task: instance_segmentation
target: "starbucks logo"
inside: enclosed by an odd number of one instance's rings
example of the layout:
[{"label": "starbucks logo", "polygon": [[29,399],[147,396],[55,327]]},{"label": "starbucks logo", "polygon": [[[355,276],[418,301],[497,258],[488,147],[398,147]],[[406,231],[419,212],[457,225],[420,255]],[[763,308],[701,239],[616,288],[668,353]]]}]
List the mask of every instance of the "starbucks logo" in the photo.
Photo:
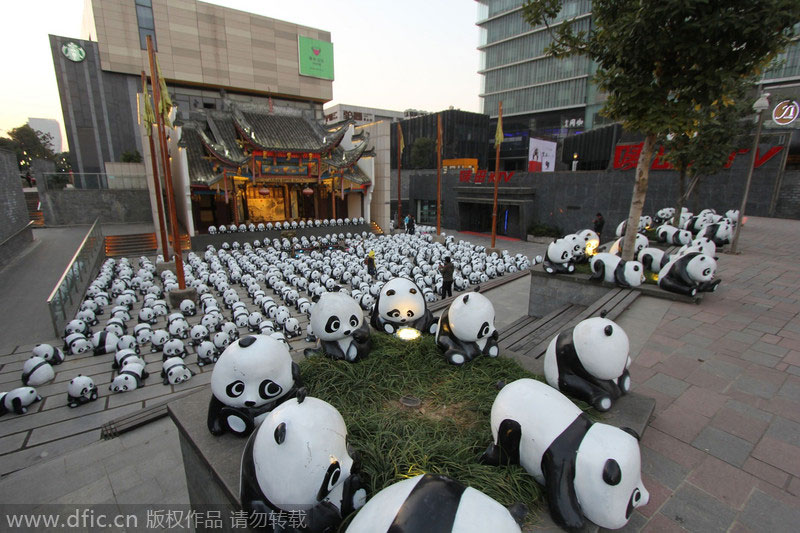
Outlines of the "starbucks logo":
[{"label": "starbucks logo", "polygon": [[65,57],[74,62],[80,62],[84,60],[86,56],[86,52],[81,46],[74,42],[69,41],[62,46],[61,51]]}]

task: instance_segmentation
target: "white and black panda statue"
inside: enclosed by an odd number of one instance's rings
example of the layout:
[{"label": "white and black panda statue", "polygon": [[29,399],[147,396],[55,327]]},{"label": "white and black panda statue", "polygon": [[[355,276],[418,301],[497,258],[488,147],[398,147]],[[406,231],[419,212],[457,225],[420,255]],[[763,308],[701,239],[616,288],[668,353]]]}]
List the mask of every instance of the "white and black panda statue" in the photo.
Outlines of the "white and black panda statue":
[{"label": "white and black panda statue", "polygon": [[32,351],[33,355],[44,358],[49,363],[52,365],[60,365],[65,359],[64,352],[59,348],[45,343],[35,345]]},{"label": "white and black panda statue", "polygon": [[54,379],[55,373],[51,365],[42,357],[34,355],[27,359],[23,365],[23,370],[21,378],[23,385],[28,386],[37,387],[46,383]]},{"label": "white and black panda statue", "polygon": [[95,356],[116,352],[119,340],[119,336],[109,331],[100,331],[93,334],[92,339],[91,339],[94,349],[93,351]]},{"label": "white and black panda statue", "polygon": [[693,297],[699,292],[714,292],[721,281],[721,279],[713,279],[716,271],[716,262],[713,258],[698,252],[691,252],[684,255],[673,257],[662,269],[659,275],[658,286],[665,290]]},{"label": "white and black panda statue", "polygon": [[[311,308],[309,324],[320,340],[322,352],[330,358],[356,362],[366,357],[372,349],[369,326],[358,303],[350,296],[342,292],[326,292],[321,295],[319,299]],[[314,351],[310,349],[306,352],[309,356]]]},{"label": "white and black panda statue", "polygon": [[629,339],[623,329],[612,321],[603,317],[594,317],[579,322],[575,327],[559,333],[550,343],[545,353],[544,366],[544,373],[548,384],[564,393],[588,403],[601,412],[609,410],[616,399],[630,391],[631,380],[628,368],[630,364],[629,351]]},{"label": "white and black panda statue", "polygon": [[245,446],[241,464],[240,498],[242,507],[251,517],[273,513],[302,513],[305,519],[302,527],[291,530],[313,533],[334,532],[344,518],[366,502],[366,492],[357,473],[357,463],[347,445],[347,428],[341,415],[333,406],[319,399],[305,396],[305,389],[300,389],[296,398],[286,401],[269,413]]},{"label": "white and black panda statue", "polygon": [[648,247],[641,250],[636,258],[642,264],[645,269],[658,274],[662,268],[670,261],[671,255],[658,248],[652,247]]},{"label": "white and black panda statue", "polygon": [[516,520],[521,520],[524,516],[516,517],[498,502],[481,492],[444,475],[426,473],[400,481],[381,490],[361,509],[351,522],[345,533],[429,532],[436,533],[520,533],[520,527]]},{"label": "white and black panda statue", "polygon": [[573,248],[573,243],[569,240],[562,238],[555,240],[549,244],[543,261],[543,267],[545,271],[550,274],[561,273],[573,273],[575,269],[572,252]]},{"label": "white and black panda statue", "polygon": [[637,435],[630,429],[595,423],[563,394],[544,383],[526,378],[511,383],[502,388],[493,404],[491,412],[491,427],[494,441],[480,459],[487,464],[519,464],[545,488],[551,516],[556,524],[567,530],[584,529],[587,519],[602,528],[617,529],[625,526],[635,509],[648,503],[649,495],[641,480],[641,458]]},{"label": "white and black panda statue", "polygon": [[[635,239],[634,253],[634,257],[643,249],[649,246],[649,241],[647,237],[643,234],[637,233]],[[612,244],[608,251],[611,254],[620,256],[622,252],[623,248],[624,238],[619,238]]]},{"label": "white and black panda statue", "polygon": [[643,265],[638,261],[624,261],[619,256],[609,253],[599,253],[591,258],[590,265],[592,272],[590,279],[612,283],[624,288],[638,287],[645,281]]},{"label": "white and black panda statue", "polygon": [[121,368],[118,374],[113,380],[108,389],[113,392],[125,392],[134,390],[143,386],[143,382],[150,375],[141,363],[130,363]]},{"label": "white and black panda statue", "polygon": [[79,374],[68,383],[68,406],[72,408],[77,407],[86,403],[97,400],[98,396],[98,389],[93,380],[88,376],[84,376]]},{"label": "white and black panda statue", "polygon": [[20,415],[26,413],[28,407],[32,404],[41,400],[41,398],[33,387],[20,387],[5,393],[0,393],[0,416],[10,412]]},{"label": "white and black panda statue", "polygon": [[292,361],[287,345],[271,337],[260,335],[247,335],[230,344],[219,357],[212,372],[211,383],[212,395],[209,406],[207,422],[209,431],[216,436],[228,432],[246,437],[269,412],[283,402],[295,395],[301,381],[298,365]]},{"label": "white and black panda statue", "polygon": [[485,296],[477,292],[469,292],[455,298],[451,304],[440,317],[435,338],[437,345],[450,363],[459,365],[472,360],[482,354],[491,357],[495,357],[499,354],[498,340],[499,336],[494,324],[495,312],[492,302]]},{"label": "white and black panda statue", "polygon": [[192,370],[188,368],[181,357],[172,357],[163,361],[161,375],[164,385],[176,385],[187,381],[195,374]]},{"label": "white and black panda statue", "polygon": [[[435,334],[437,324],[436,320],[428,308],[423,293],[415,283],[407,278],[398,277],[390,280],[383,285],[377,297],[371,317],[371,325],[378,331],[393,334],[401,327],[410,327],[425,333]],[[319,337],[320,332],[315,326],[314,330]]]}]

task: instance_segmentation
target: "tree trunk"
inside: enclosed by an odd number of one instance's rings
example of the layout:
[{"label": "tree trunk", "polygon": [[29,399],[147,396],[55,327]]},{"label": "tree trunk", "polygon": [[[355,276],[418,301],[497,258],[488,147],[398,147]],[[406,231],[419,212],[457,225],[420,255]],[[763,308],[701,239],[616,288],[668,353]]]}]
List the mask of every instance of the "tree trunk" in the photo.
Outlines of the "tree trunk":
[{"label": "tree trunk", "polygon": [[679,188],[678,197],[675,214],[672,225],[676,227],[680,227],[680,215],[683,208],[684,202],[684,197],[686,193],[686,169],[681,167],[679,177]]},{"label": "tree trunk", "polygon": [[627,223],[627,229],[623,239],[622,259],[627,260],[634,260],[635,241],[639,224],[639,220],[642,214],[648,185],[649,175],[649,169],[652,159],[656,138],[656,133],[649,133],[646,137],[642,148],[638,162],[632,200]]}]

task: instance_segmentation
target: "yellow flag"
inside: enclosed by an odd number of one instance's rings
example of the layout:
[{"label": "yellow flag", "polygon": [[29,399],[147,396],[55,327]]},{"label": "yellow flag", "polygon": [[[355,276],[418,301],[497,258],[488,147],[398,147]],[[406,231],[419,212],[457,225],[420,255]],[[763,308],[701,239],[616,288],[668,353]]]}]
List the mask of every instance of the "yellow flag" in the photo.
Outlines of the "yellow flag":
[{"label": "yellow flag", "polygon": [[158,104],[159,109],[158,110],[162,118],[164,125],[168,127],[171,127],[169,116],[171,109],[173,105],[163,76],[159,64],[157,55],[154,54],[155,58],[155,62],[159,84],[160,92],[160,100]]},{"label": "yellow flag", "polygon": [[397,124],[398,135],[398,139],[400,150],[401,155],[403,151],[405,147],[405,146],[402,128],[399,122]]},{"label": "yellow flag", "polygon": [[495,137],[495,147],[499,146],[503,141],[504,138],[502,124],[502,115],[499,115],[498,118],[497,127]]},{"label": "yellow flag", "polygon": [[155,115],[152,106],[150,96],[147,89],[146,80],[143,80],[143,93],[144,105],[141,111],[141,119],[148,136],[152,135],[152,127],[155,122]]}]

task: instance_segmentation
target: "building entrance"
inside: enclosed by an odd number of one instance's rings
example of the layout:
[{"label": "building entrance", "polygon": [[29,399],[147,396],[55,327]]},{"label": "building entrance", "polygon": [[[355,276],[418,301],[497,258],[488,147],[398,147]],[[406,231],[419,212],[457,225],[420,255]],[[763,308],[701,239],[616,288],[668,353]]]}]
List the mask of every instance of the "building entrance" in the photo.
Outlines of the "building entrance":
[{"label": "building entrance", "polygon": [[[492,203],[473,203],[459,202],[459,214],[461,231],[473,231],[483,233],[491,233],[492,229]],[[517,237],[519,233],[520,217],[518,205],[511,205],[500,203],[498,204],[497,227],[497,234]]]}]

